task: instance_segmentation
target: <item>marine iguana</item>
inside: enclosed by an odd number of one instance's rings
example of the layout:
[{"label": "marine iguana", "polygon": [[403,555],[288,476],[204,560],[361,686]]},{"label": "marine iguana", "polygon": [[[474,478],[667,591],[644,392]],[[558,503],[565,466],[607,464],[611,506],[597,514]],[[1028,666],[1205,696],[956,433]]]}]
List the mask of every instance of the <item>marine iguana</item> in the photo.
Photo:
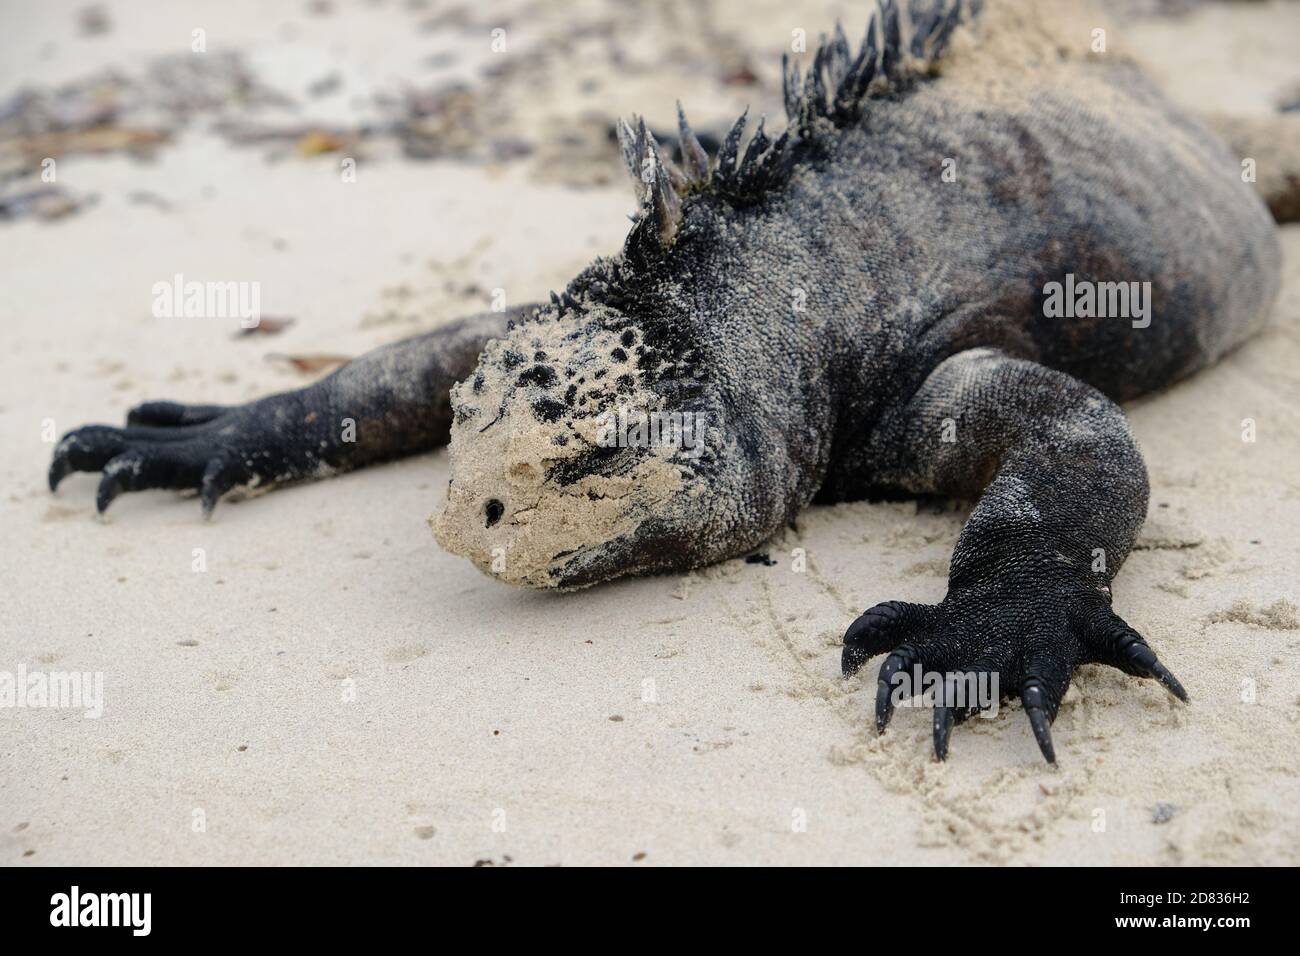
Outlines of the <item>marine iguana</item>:
[{"label": "marine iguana", "polygon": [[[1013,59],[980,53],[996,25],[957,1],[882,4],[855,53],[841,30],[821,42],[809,70],[783,64],[787,130],[774,140],[742,115],[710,158],[679,109],[679,161],[662,152],[644,122],[620,125],[620,141],[642,201],[620,254],[596,260],[548,303],[470,317],[364,355],[313,385],[233,407],[150,401],[131,410],[125,428],[85,425],[62,438],[48,473],[51,490],[71,471],[103,471],[96,502],[101,514],[123,490],[197,489],[206,515],[228,491],[317,477],[450,443],[450,479],[444,511],[430,520],[439,543],[508,583],[569,590],[628,574],[682,571],[745,554],[781,531],[809,504],[895,496],[943,496],[977,500],[952,553],[947,595],[937,606],[887,600],[848,626],[841,662],[847,676],[881,653],[875,715],[883,733],[906,674],[984,674],[1021,700],[1045,759],[1056,760],[1049,727],[1077,665],[1097,661],[1158,682],[1183,701],[1188,695],[1143,638],[1111,609],[1111,586],[1146,516],[1149,480],[1119,403],[1156,390],[1209,364],[1263,326],[1278,289],[1280,247],[1267,208],[1240,177],[1239,159],[1198,122],[1168,102],[1131,63],[1069,54],[1054,41],[1022,45]],[[1059,284],[1150,283],[1147,323],[1126,316],[1053,318],[1048,289]],[[934,700],[934,753],[945,759],[953,725],[977,708],[950,695],[948,682]],[[641,411],[701,423],[699,442],[644,440]],[[610,440],[606,430],[616,409],[637,411],[637,440]]]}]

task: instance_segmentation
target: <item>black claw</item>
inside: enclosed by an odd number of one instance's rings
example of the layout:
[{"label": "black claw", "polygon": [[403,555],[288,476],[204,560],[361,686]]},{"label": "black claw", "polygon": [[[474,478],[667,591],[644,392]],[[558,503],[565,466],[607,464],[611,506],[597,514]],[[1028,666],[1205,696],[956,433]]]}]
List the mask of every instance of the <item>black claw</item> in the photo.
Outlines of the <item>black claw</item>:
[{"label": "black claw", "polygon": [[1048,763],[1055,764],[1056,760],[1050,729],[1050,725],[1045,713],[1041,709],[1035,708],[1027,708],[1027,713],[1041,752]]},{"label": "black claw", "polygon": [[850,645],[848,636],[846,635],[841,658],[842,675],[847,678],[855,674],[872,655],[863,648]]},{"label": "black claw", "polygon": [[879,671],[876,702],[876,725],[878,733],[883,733],[888,724],[894,709],[893,697],[894,689],[894,678],[897,673],[909,671],[918,660],[916,650],[909,645],[904,644],[900,646],[886,658]]},{"label": "black claw", "polygon": [[55,491],[64,478],[73,471],[99,471],[115,456],[126,449],[119,430],[108,426],[91,425],[80,428],[64,436],[56,448],[48,474],[48,480],[51,491]]},{"label": "black claw", "polygon": [[112,501],[120,494],[123,489],[120,478],[115,478],[111,476],[104,476],[101,480],[96,496],[96,510],[99,515],[104,515]]},{"label": "black claw", "polygon": [[48,483],[51,493],[55,492],[63,479],[73,470],[68,460],[67,454],[61,447],[55,453],[48,472]]},{"label": "black claw", "polygon": [[875,711],[877,734],[883,734],[893,713],[892,690],[887,681],[882,679],[878,681]]},{"label": "black claw", "polygon": [[105,466],[96,495],[96,508],[100,516],[104,514],[112,502],[122,491],[126,490],[128,478],[133,468],[138,468],[140,461],[137,456],[123,455],[113,459]]},{"label": "black claw", "polygon": [[948,753],[950,735],[955,722],[955,715],[951,708],[943,706],[936,706],[934,710],[933,725],[933,740],[935,756],[940,761],[945,761]]},{"label": "black claw", "polygon": [[227,461],[221,458],[214,458],[206,464],[201,483],[201,506],[204,519],[209,521],[217,504],[223,495],[238,483],[239,471]]},{"label": "black claw", "polygon": [[1021,699],[1041,751],[1048,763],[1055,764],[1056,760],[1050,729],[1051,718],[1048,714],[1056,709],[1051,705],[1051,699],[1045,687],[1035,678],[1031,678],[1022,685]]},{"label": "black claw", "polygon": [[1189,697],[1185,689],[1173,674],[1156,659],[1151,665],[1152,676],[1168,689],[1174,696],[1184,703],[1189,703]]},{"label": "black claw", "polygon": [[843,637],[842,672],[845,677],[852,676],[871,656],[893,647],[875,649],[878,644],[880,631],[888,626],[898,616],[894,606],[899,602],[889,602],[871,607],[851,623]]},{"label": "black claw", "polygon": [[1171,694],[1184,703],[1189,701],[1188,694],[1180,682],[1159,660],[1155,652],[1136,631],[1116,615],[1108,610],[1093,625],[1090,635],[1093,660],[1113,666],[1131,675],[1158,680]]},{"label": "black claw", "polygon": [[201,508],[204,520],[210,520],[220,498],[226,489],[222,487],[223,462],[219,459],[214,459],[207,464],[203,475],[201,487]]},{"label": "black claw", "polygon": [[858,671],[867,660],[876,655],[894,650],[903,640],[916,635],[918,630],[924,630],[928,607],[897,601],[890,601],[873,606],[853,621],[845,633],[841,664],[843,676],[849,677]]},{"label": "black claw", "polygon": [[1155,653],[1138,634],[1129,629],[1119,642],[1118,649],[1130,666],[1126,669],[1138,676],[1154,678],[1167,688],[1174,696],[1184,702],[1188,702],[1188,696],[1182,685],[1174,676],[1158,659]]}]

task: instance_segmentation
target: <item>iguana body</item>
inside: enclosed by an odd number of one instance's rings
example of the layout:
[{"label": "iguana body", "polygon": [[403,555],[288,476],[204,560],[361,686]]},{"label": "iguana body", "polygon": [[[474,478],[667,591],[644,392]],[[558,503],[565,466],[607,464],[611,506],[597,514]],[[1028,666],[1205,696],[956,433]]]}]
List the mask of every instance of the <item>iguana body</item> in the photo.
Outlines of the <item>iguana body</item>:
[{"label": "iguana body", "polygon": [[[888,602],[866,612],[847,630],[845,673],[883,652],[876,720],[883,731],[900,671],[990,673],[1023,701],[1045,756],[1054,759],[1048,727],[1076,664],[1099,660],[1185,693],[1141,638],[1110,610],[1110,587],[1147,513],[1147,472],[1117,402],[1157,389],[1211,362],[1262,326],[1277,292],[1280,253],[1271,217],[1240,175],[1240,159],[1160,96],[1131,65],[1066,59],[1047,43],[1022,70],[970,52],[934,63],[958,21],[954,5],[917,3],[910,19],[888,4],[855,56],[840,35],[823,46],[807,78],[787,75],[788,133],[776,144],[757,133],[742,153],[743,117],[711,165],[682,119],[681,168],[663,158],[645,128],[624,128],[624,152],[640,183],[644,207],[619,257],[597,261],[548,306],[476,317],[370,353],[309,388],[229,409],[153,403],[137,408],[125,429],[91,425],[68,434],[54,457],[51,486],[70,470],[103,470],[100,511],[122,490],[201,487],[205,511],[232,487],[302,479],[451,442],[451,478],[446,509],[432,521],[439,541],[509,583],[570,589],[629,573],[679,571],[742,554],[774,535],[810,503],[902,494],[979,498],[954,551],[947,598],[935,607]],[[1069,318],[1047,315],[1047,289],[1068,279],[1075,284],[1150,282],[1148,324],[1131,315]],[[609,413],[620,410],[683,414],[702,425],[700,445],[608,441]],[[944,696],[935,711],[935,750],[944,757],[951,725],[971,708]],[[354,443],[341,439],[345,419],[356,422]]]}]

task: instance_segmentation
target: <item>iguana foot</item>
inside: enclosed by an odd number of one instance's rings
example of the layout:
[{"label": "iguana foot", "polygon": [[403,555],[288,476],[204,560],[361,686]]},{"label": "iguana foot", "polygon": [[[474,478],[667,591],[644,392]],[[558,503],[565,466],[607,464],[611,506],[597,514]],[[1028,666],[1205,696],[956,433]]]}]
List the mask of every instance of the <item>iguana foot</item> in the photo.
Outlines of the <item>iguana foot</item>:
[{"label": "iguana foot", "polygon": [[1105,663],[1136,676],[1158,679],[1174,696],[1186,701],[1186,692],[1137,632],[1111,610],[1110,584],[1130,551],[1147,510],[1149,491],[1145,467],[1121,410],[1101,393],[1064,373],[992,350],[978,349],[956,354],[938,365],[908,403],[885,424],[872,450],[885,485],[978,500],[961,532],[950,562],[947,595],[937,606],[887,603],[868,610],[846,631],[843,671],[852,675],[872,654],[887,654],[878,676],[876,726],[883,731],[897,702],[922,694],[933,699],[934,754],[944,760],[953,724],[1008,697],[1019,696],[1045,759],[1056,762],[1050,726],[1078,664]]},{"label": "iguana foot", "polygon": [[75,471],[103,471],[96,497],[97,511],[102,515],[120,492],[154,489],[192,490],[200,492],[204,516],[210,516],[219,498],[236,486],[268,476],[257,462],[269,463],[269,456],[251,451],[248,439],[250,418],[239,406],[188,405],[172,402],[147,402],[129,410],[126,427],[87,424],[66,434],[56,448],[48,473],[49,487],[53,492],[68,474]]},{"label": "iguana foot", "polygon": [[933,741],[936,758],[946,759],[952,726],[1002,699],[1018,694],[1045,760],[1056,763],[1050,727],[1075,668],[1082,663],[1104,663],[1138,677],[1155,678],[1184,703],[1188,699],[1184,688],[1161,662],[1143,638],[1110,609],[1108,598],[1093,588],[1073,587],[1039,568],[1010,573],[996,588],[953,588],[938,606],[890,601],[871,607],[849,626],[844,638],[841,669],[846,677],[856,673],[871,656],[888,653],[879,670],[875,709],[877,732],[884,732],[896,703],[927,691],[933,707]]}]

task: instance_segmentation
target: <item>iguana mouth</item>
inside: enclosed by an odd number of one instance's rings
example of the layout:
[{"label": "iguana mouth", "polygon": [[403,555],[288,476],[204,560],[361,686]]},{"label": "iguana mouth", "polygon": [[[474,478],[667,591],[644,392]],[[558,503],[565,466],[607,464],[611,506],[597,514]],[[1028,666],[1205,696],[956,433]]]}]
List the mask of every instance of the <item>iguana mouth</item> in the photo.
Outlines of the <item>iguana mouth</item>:
[{"label": "iguana mouth", "polygon": [[620,535],[612,541],[593,545],[575,547],[560,551],[550,560],[549,571],[552,582],[551,587],[561,590],[575,590],[595,584],[607,579],[609,573],[602,571],[602,558],[609,554],[609,547],[616,542],[625,542],[626,536]]},{"label": "iguana mouth", "polygon": [[[561,551],[552,558],[548,568],[554,588],[567,590],[582,586],[582,570],[581,566],[584,556],[589,555],[595,549],[578,547]],[[594,583],[598,578],[588,583]]]}]

